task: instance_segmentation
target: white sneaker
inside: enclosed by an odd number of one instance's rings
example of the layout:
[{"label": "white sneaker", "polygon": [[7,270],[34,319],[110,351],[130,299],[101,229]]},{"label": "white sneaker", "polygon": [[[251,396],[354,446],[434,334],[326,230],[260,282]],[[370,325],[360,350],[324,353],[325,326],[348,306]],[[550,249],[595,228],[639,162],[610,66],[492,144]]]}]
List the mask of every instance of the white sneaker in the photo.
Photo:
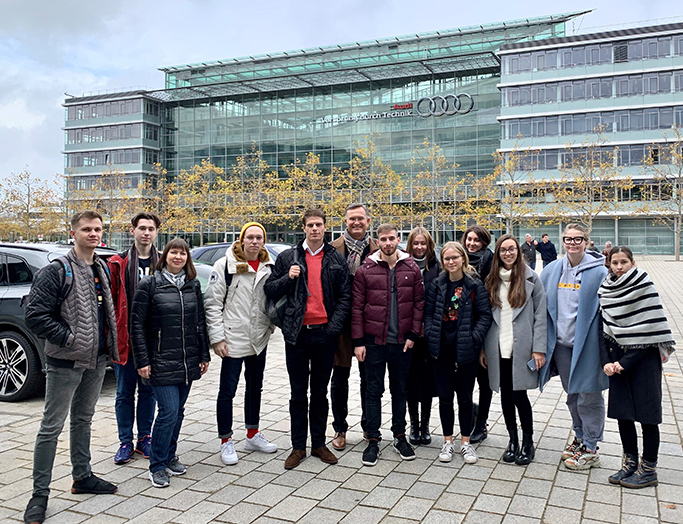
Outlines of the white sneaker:
[{"label": "white sneaker", "polygon": [[253,438],[246,438],[244,447],[246,451],[258,451],[266,453],[275,453],[278,449],[277,445],[267,440],[263,433],[259,431],[255,434]]},{"label": "white sneaker", "polygon": [[469,442],[461,445],[461,453],[465,463],[469,464],[473,464],[478,461],[478,457],[472,445]]},{"label": "white sneaker", "polygon": [[454,446],[452,442],[445,440],[438,458],[440,462],[451,462],[454,452]]},{"label": "white sneaker", "polygon": [[226,465],[234,465],[238,463],[238,457],[235,448],[234,442],[232,438],[229,438],[227,441],[221,444],[221,458],[222,462]]}]

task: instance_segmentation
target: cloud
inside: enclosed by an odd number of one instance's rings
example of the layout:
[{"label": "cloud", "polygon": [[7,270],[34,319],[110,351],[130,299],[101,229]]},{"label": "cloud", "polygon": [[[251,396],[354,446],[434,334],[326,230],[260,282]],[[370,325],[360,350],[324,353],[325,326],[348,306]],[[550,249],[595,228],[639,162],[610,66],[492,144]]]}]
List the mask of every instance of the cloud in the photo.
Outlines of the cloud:
[{"label": "cloud", "polygon": [[42,114],[33,113],[29,110],[25,99],[16,99],[8,104],[0,105],[0,113],[3,117],[0,121],[0,126],[11,129],[15,128],[24,131],[28,131],[41,124],[45,121],[46,115]]}]

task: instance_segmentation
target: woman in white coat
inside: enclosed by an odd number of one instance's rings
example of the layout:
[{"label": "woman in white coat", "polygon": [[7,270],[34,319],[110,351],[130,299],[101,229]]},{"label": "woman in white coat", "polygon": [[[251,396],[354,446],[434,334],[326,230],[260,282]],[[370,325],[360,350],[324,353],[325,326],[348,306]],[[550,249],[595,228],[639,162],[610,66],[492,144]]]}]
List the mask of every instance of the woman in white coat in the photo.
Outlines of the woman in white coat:
[{"label": "woman in white coat", "polygon": [[[535,453],[533,442],[533,414],[526,390],[538,388],[538,371],[545,363],[546,341],[546,295],[540,277],[525,264],[518,241],[514,236],[507,234],[500,237],[496,243],[492,267],[485,282],[492,308],[493,321],[485,340],[485,347],[480,356],[481,365],[488,368],[490,386],[493,391],[500,391],[503,415],[510,439],[502,460],[524,466],[533,460]],[[519,414],[523,435],[522,447],[519,446],[515,408]]]},{"label": "woman in white coat", "polygon": [[243,227],[238,241],[228,248],[226,255],[215,263],[204,298],[206,320],[210,342],[216,354],[222,358],[220,382],[216,411],[219,437],[221,441],[221,459],[225,465],[233,465],[239,462],[233,439],[233,402],[243,364],[245,369],[244,420],[247,432],[244,450],[274,453],[278,449],[276,445],[268,441],[259,429],[260,406],[267,345],[273,329],[266,311],[265,283],[270,274],[273,263],[265,246],[266,232],[262,225],[251,222]]}]

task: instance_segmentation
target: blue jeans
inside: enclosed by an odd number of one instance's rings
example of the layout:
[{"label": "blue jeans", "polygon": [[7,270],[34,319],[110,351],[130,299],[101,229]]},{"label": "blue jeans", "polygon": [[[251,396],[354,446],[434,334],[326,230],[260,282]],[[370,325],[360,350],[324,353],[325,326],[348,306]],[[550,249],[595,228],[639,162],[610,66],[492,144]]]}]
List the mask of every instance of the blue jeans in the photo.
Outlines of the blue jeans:
[{"label": "blue jeans", "polygon": [[[134,442],[133,427],[134,419],[137,418],[137,439],[150,435],[156,406],[151,386],[143,384],[141,378],[138,373],[131,354],[125,365],[113,363],[117,383],[115,407],[119,439],[121,444]],[[138,392],[137,411],[135,404],[135,397],[136,385]]]},{"label": "blue jeans", "polygon": [[[602,441],[604,437],[605,413],[605,406],[602,391],[568,394],[566,402],[570,412],[573,424],[573,429],[577,437],[582,439],[588,449],[595,451],[598,441]],[[567,391],[570,374],[573,348],[557,344],[553,354],[553,358],[562,382],[563,390]]]},{"label": "blue jeans", "polygon": [[47,365],[45,404],[41,425],[35,442],[33,472],[33,495],[48,496],[58,439],[70,410],[70,452],[72,467],[72,476],[75,481],[87,478],[91,475],[90,451],[91,423],[106,371],[106,357],[102,354],[98,359],[96,369],[64,368]]},{"label": "blue jeans", "polygon": [[266,348],[260,354],[241,358],[226,357],[222,358],[219,390],[216,410],[219,438],[224,439],[232,437],[233,433],[232,425],[233,421],[233,401],[236,392],[243,364],[244,362],[245,374],[244,421],[247,429],[258,429],[259,425],[261,398],[263,379],[266,360]]},{"label": "blue jeans", "polygon": [[367,434],[369,438],[381,439],[381,400],[384,390],[384,381],[385,371],[388,366],[392,409],[392,424],[391,429],[394,437],[405,433],[406,423],[407,380],[411,362],[412,350],[403,353],[404,344],[390,344],[382,345],[366,344],[366,352],[365,365],[367,388],[366,408],[367,412]]},{"label": "blue jeans", "polygon": [[191,384],[167,385],[163,386],[151,385],[158,408],[158,412],[153,429],[151,439],[150,464],[149,468],[152,473],[163,470],[176,454],[178,439],[184,416],[184,407],[191,388]]}]

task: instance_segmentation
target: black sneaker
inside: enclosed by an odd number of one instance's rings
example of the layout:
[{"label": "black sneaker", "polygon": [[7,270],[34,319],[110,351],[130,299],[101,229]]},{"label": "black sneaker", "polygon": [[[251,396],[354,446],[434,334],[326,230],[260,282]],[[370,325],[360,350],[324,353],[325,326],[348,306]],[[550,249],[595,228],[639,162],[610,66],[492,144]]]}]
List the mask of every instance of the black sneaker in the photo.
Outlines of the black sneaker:
[{"label": "black sneaker", "polygon": [[402,434],[395,437],[393,443],[393,447],[395,450],[403,460],[411,460],[415,459],[415,453],[413,449],[409,443],[408,443],[404,434]]},{"label": "black sneaker", "polygon": [[379,440],[370,438],[366,448],[363,453],[362,463],[367,466],[373,466],[377,464],[378,458],[381,453],[379,446]]},{"label": "black sneaker", "polygon": [[72,486],[71,493],[76,494],[114,494],[117,490],[117,486],[105,480],[100,478],[93,474],[92,473],[89,477],[73,482]]}]

